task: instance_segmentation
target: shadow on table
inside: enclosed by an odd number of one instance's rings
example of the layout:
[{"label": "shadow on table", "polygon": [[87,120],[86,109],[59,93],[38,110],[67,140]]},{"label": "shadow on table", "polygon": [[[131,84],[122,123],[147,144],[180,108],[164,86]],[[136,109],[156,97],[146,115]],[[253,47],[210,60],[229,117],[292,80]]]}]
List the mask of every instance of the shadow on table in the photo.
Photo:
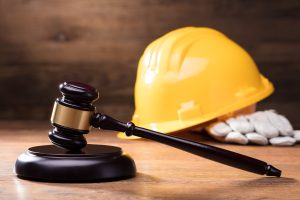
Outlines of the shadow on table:
[{"label": "shadow on table", "polygon": [[[231,181],[227,179],[213,180],[201,179],[196,181],[190,182],[184,180],[184,176],[182,179],[164,179],[146,174],[138,173],[136,177],[129,179],[112,182],[88,183],[51,183],[41,182],[33,184],[46,188],[45,186],[55,194],[59,194],[62,191],[70,195],[76,195],[81,194],[86,197],[93,198],[99,197],[98,198],[110,196],[118,199],[122,198],[127,199],[159,198],[166,199],[243,199],[261,199],[265,198],[272,199],[277,196],[277,198],[286,197],[290,192],[289,188],[299,188],[299,181],[295,179],[282,177],[283,178],[265,177],[256,179],[246,180],[244,179]],[[20,181],[15,181],[18,183],[19,191],[23,191],[29,190],[27,183]]]}]

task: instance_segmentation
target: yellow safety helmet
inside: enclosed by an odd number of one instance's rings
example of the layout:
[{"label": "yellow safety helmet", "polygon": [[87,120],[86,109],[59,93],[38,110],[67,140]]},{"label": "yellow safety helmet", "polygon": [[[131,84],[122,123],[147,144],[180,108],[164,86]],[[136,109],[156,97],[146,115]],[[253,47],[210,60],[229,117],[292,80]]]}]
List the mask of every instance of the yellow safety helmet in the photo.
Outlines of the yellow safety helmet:
[{"label": "yellow safety helmet", "polygon": [[175,132],[192,127],[254,104],[271,94],[274,90],[272,84],[259,72],[255,63],[248,53],[241,47],[223,34],[215,30],[208,28],[187,27],[175,30],[159,38],[150,44],[144,52],[139,62],[135,88],[135,111],[132,121],[138,126],[165,133]]}]

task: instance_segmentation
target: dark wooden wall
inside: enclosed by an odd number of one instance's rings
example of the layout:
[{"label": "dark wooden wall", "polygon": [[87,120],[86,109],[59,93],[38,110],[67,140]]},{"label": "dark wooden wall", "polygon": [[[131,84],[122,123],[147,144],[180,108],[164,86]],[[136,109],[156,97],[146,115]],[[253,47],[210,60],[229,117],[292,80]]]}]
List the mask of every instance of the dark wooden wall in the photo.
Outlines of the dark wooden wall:
[{"label": "dark wooden wall", "polygon": [[138,60],[146,45],[156,38],[167,32],[180,27],[189,26],[206,26],[219,29],[249,51],[256,61],[262,72],[275,84],[276,90],[275,94],[260,104],[260,108],[275,108],[295,121],[300,111],[300,77],[300,0],[294,0],[184,0],[69,0],[0,0],[0,119],[49,119],[54,99],[58,96],[57,85],[64,80],[75,80],[87,82],[99,88],[101,95],[101,103],[96,104],[100,110],[124,120],[129,120],[134,109],[133,100],[133,90]]}]

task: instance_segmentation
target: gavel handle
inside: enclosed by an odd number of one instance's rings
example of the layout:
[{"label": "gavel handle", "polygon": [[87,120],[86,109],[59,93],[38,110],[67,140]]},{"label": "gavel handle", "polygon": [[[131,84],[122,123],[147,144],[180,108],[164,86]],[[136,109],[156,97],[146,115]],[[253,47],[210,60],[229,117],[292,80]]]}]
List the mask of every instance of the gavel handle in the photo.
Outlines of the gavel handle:
[{"label": "gavel handle", "polygon": [[96,128],[107,130],[112,130],[121,132],[125,132],[127,136],[133,135],[152,140],[174,147],[193,154],[230,166],[258,174],[270,176],[274,176],[281,177],[281,171],[263,161],[250,157],[237,153],[220,148],[205,144],[199,143],[169,135],[164,134],[154,131],[136,126],[131,122],[125,123],[117,120],[109,116],[100,113],[96,113],[91,120],[91,125]]}]

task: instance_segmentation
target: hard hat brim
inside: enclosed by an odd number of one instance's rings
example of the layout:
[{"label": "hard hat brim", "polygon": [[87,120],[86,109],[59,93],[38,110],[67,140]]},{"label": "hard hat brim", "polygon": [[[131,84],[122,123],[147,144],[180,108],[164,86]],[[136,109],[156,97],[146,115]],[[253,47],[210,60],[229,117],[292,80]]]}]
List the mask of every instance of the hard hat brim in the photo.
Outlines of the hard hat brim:
[{"label": "hard hat brim", "polygon": [[[202,115],[196,118],[182,121],[180,120],[161,122],[146,124],[139,124],[134,122],[136,126],[138,126],[155,131],[167,134],[176,132],[190,129],[196,127],[205,122],[207,122],[216,118],[227,114],[246,107],[250,105],[254,104],[264,99],[273,93],[274,89],[272,83],[265,78],[266,77],[261,76],[264,87],[265,88],[257,93],[255,93],[250,96],[247,96],[247,98],[239,99],[239,101],[235,102],[214,112],[207,115]],[[140,138],[135,136],[127,137],[123,132],[117,135],[120,138],[128,138],[135,139]]]}]

